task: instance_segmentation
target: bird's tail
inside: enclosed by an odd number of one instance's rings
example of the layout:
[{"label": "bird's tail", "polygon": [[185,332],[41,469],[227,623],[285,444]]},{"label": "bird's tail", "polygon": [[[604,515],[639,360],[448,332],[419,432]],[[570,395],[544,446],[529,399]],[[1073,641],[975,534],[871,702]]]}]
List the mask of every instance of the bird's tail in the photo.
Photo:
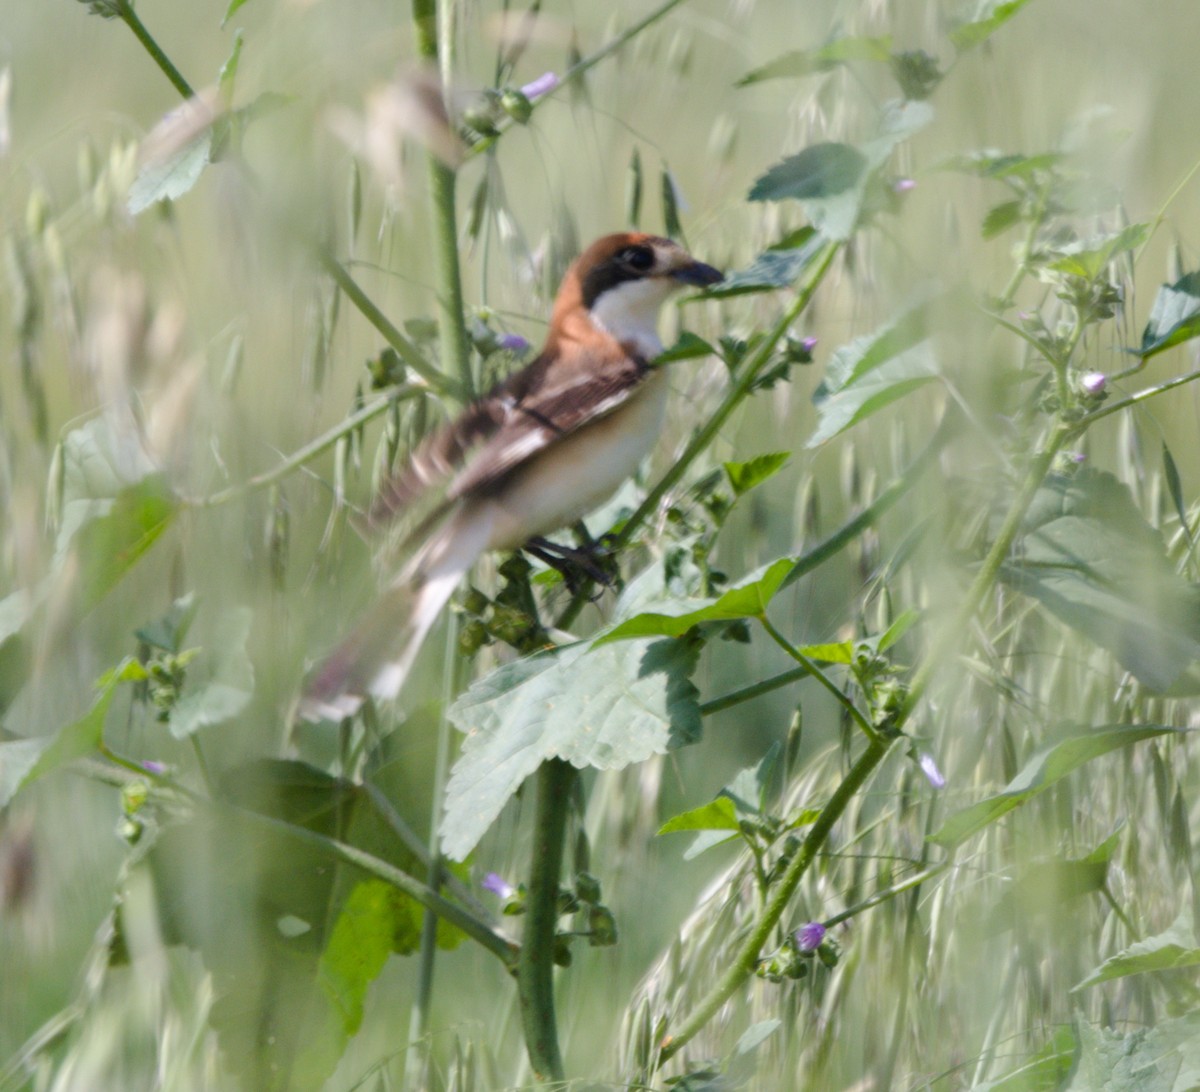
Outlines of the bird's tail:
[{"label": "bird's tail", "polygon": [[341,643],[312,674],[300,704],[300,716],[309,720],[345,718],[356,713],[368,695],[380,701],[396,698],[429,631],[457,585],[487,546],[493,517],[487,506],[466,506],[442,526]]}]

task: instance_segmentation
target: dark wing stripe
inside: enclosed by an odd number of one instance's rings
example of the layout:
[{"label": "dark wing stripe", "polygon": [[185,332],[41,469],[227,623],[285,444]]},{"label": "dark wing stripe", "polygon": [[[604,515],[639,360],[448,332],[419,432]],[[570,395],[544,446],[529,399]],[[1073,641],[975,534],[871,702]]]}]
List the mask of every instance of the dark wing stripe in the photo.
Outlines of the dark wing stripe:
[{"label": "dark wing stripe", "polygon": [[625,356],[613,357],[598,365],[592,356],[593,369],[582,370],[577,381],[545,391],[531,391],[499,430],[472,458],[470,463],[451,484],[446,497],[453,499],[499,484],[511,471],[558,440],[619,407],[636,391],[649,371],[645,364]]},{"label": "dark wing stripe", "polygon": [[371,525],[380,525],[410,507],[431,489],[447,482],[460,470],[469,452],[485,443],[499,432],[512,412],[511,401],[489,397],[470,405],[457,419],[442,426],[427,437],[414,451],[405,467],[383,484],[372,505],[370,519]]}]

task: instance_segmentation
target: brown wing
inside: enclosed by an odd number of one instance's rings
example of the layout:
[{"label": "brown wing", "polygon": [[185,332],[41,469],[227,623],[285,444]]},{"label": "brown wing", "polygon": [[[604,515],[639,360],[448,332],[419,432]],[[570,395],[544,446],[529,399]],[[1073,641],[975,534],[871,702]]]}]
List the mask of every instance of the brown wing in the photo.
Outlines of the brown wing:
[{"label": "brown wing", "polygon": [[610,413],[629,398],[649,373],[648,364],[613,347],[582,347],[577,344],[570,355],[544,354],[467,408],[457,419],[441,427],[420,444],[404,468],[382,487],[372,507],[370,523],[377,527],[412,506],[428,492],[445,487],[442,502],[419,524],[423,530],[436,521],[454,500],[497,483],[517,466],[588,422]]},{"label": "brown wing", "polygon": [[617,409],[638,389],[651,370],[645,362],[614,348],[610,352],[598,347],[572,352],[567,365],[564,358],[556,358],[538,374],[532,369],[513,378],[524,381],[524,387],[514,384],[510,392],[512,409],[499,428],[470,459],[450,484],[446,499],[453,500],[497,484],[515,468],[569,434]]}]

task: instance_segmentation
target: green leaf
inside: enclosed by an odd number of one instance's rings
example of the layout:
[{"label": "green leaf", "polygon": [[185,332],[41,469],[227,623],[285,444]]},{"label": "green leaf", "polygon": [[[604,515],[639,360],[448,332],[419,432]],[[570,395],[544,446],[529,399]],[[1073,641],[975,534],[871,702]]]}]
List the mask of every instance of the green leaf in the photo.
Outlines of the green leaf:
[{"label": "green leaf", "polygon": [[884,652],[900,641],[903,637],[919,619],[920,613],[913,609],[907,609],[901,613],[883,634],[879,637],[877,649],[880,653]]},{"label": "green leaf", "polygon": [[1151,1028],[1144,1028],[1125,1034],[1082,1023],[1078,1027],[1080,1049],[1072,1077],[1063,1092],[1193,1092],[1200,1084],[1200,1013],[1192,1012],[1176,1019],[1161,1021]]},{"label": "green leaf", "polygon": [[420,943],[420,913],[415,913],[411,899],[381,879],[368,879],[357,884],[343,904],[319,963],[320,984],[331,1005],[340,1016],[342,1029],[347,1039],[357,1033],[362,1023],[364,1001],[368,987],[377,978],[390,954],[414,952]]},{"label": "green leaf", "polygon": [[854,641],[806,645],[798,650],[809,659],[825,663],[848,664],[854,661]]},{"label": "green leaf", "polygon": [[782,1026],[782,1020],[775,1018],[759,1021],[747,1029],[739,1038],[735,1047],[735,1053],[740,1056],[753,1052],[769,1037]]},{"label": "green leaf", "polygon": [[1144,521],[1125,485],[1109,473],[1088,469],[1069,477],[1055,476],[1047,479],[1030,506],[1018,552],[1002,567],[1001,578],[1012,587],[1035,598],[1060,620],[1107,649],[1145,685],[1161,692],[1186,683],[1185,673],[1200,657],[1200,590],[1180,577],[1168,559],[1160,534]]},{"label": "green leaf", "polygon": [[1184,501],[1181,477],[1176,463],[1165,441],[1162,445],[1162,458],[1165,481],[1181,526],[1190,544],[1194,547],[1194,539]]},{"label": "green leaf", "polygon": [[130,189],[127,201],[128,212],[135,216],[160,200],[176,200],[192,189],[212,159],[214,135],[210,124],[176,149],[160,156],[151,157],[141,168]]},{"label": "green leaf", "polygon": [[1196,935],[1190,901],[1186,900],[1184,908],[1174,922],[1164,932],[1133,944],[1105,961],[1071,991],[1077,992],[1104,982],[1137,974],[1172,970],[1200,965],[1200,943]]},{"label": "green leaf", "polygon": [[4,807],[19,791],[40,778],[79,758],[94,754],[101,744],[106,716],[117,686],[129,676],[129,668],[137,666],[135,661],[127,661],[105,676],[100,693],[89,710],[83,717],[50,736],[17,740],[0,744],[0,808]]},{"label": "green leaf", "polygon": [[444,851],[455,860],[464,859],[526,778],[546,759],[560,758],[580,768],[617,769],[697,740],[701,730],[698,693],[690,678],[698,658],[698,648],[688,641],[639,640],[592,649],[584,642],[507,664],[474,684],[449,710],[449,718],[466,736],[462,753],[450,776],[441,833]]},{"label": "green leaf", "polygon": [[927,298],[910,307],[890,323],[874,333],[854,340],[834,353],[828,363],[825,377],[814,395],[819,417],[818,427],[805,446],[812,448],[830,439],[909,392],[939,377],[939,371],[931,351],[924,345],[929,336],[931,300]]},{"label": "green leaf", "polygon": [[703,623],[760,617],[794,565],[792,559],[782,558],[756,571],[714,599],[674,599],[656,606],[655,610],[641,612],[620,622],[593,641],[593,648],[624,640],[657,636],[680,637],[694,626]]},{"label": "green leaf", "polygon": [[964,7],[972,13],[964,17],[950,30],[949,37],[959,52],[965,52],[983,43],[1026,4],[1029,0],[969,0]]},{"label": "green leaf", "polygon": [[856,227],[862,203],[862,196],[869,169],[868,157],[850,144],[826,142],[813,145],[772,167],[754,183],[748,195],[750,201],[774,201],[793,199],[800,201],[813,225],[831,240],[847,239]]},{"label": "green leaf", "polygon": [[223,28],[237,11],[248,1],[246,0],[230,0],[227,8],[222,18],[220,26]]},{"label": "green leaf", "polygon": [[947,847],[955,846],[1035,796],[1040,794],[1077,769],[1096,758],[1122,747],[1181,730],[1165,726],[1149,725],[1140,726],[1113,725],[1089,729],[1061,738],[1039,749],[1003,791],[950,816],[929,839],[933,843]]},{"label": "green leaf", "polygon": [[254,671],[245,648],[254,615],[249,607],[235,607],[225,611],[215,624],[213,635],[203,641],[204,654],[196,662],[201,677],[198,686],[192,682],[194,668],[189,668],[187,684],[179,701],[170,712],[169,723],[171,734],[178,739],[186,738],[202,728],[228,720],[240,713],[249,703],[254,690]]},{"label": "green leaf", "polygon": [[849,61],[862,60],[873,62],[886,62],[890,61],[891,37],[848,37],[835,39],[813,49],[790,52],[747,74],[737,82],[737,86],[744,86],[770,79],[803,77],[813,74],[827,72]]},{"label": "green leaf", "polygon": [[1069,1076],[1076,1051],[1075,1036],[1069,1027],[1060,1027],[1048,1043],[1028,1061],[996,1080],[972,1086],[971,1092],[1058,1092],[1065,1079]]},{"label": "green leaf", "polygon": [[1146,359],[1200,334],[1200,270],[1185,275],[1172,285],[1161,287],[1155,299],[1147,325],[1143,333],[1142,344],[1136,354]]},{"label": "green leaf", "polygon": [[982,226],[981,233],[985,239],[993,238],[1020,222],[1023,218],[1023,203],[1017,199],[996,205],[986,213]]},{"label": "green leaf", "polygon": [[90,610],[123,576],[157,540],[173,520],[177,510],[177,500],[135,437],[117,437],[104,419],[96,419],[68,434],[63,444],[62,511],[56,546],[55,569],[58,574],[69,568],[76,570],[82,610]]},{"label": "green leaf", "polygon": [[683,331],[676,342],[657,356],[651,363],[655,367],[689,359],[693,359],[713,355],[716,351],[711,344],[693,333],[687,331]]},{"label": "green leaf", "polygon": [[1095,860],[1089,858],[1080,859],[1053,858],[1034,862],[1021,868],[1016,877],[1006,887],[990,911],[987,933],[993,934],[1009,930],[1020,930],[1024,935],[1033,930],[1035,919],[1060,918],[1063,914],[1075,912],[1069,904],[1078,898],[1103,891],[1109,866],[1107,859]]},{"label": "green leaf", "polygon": [[1143,244],[1149,236],[1151,228],[1149,224],[1133,224],[1119,231],[1064,246],[1055,252],[1063,256],[1049,264],[1048,269],[1089,280],[1097,278],[1117,255],[1135,249]]},{"label": "green leaf", "polygon": [[234,40],[230,54],[222,66],[218,78],[218,88],[222,103],[228,108],[232,104],[234,88],[245,34],[240,29],[235,33]]},{"label": "green leaf", "polygon": [[748,268],[732,273],[721,282],[705,290],[703,298],[723,298],[773,290],[792,285],[823,249],[828,240],[811,226],[806,226],[786,240],[776,244],[758,256]]},{"label": "green leaf", "polygon": [[1066,157],[1058,153],[1045,153],[1034,155],[1008,154],[989,149],[952,156],[940,162],[936,169],[957,171],[985,178],[1000,180],[1011,178],[1029,179],[1038,173],[1052,169]]},{"label": "green leaf", "polygon": [[727,462],[723,464],[727,476],[736,497],[740,498],[773,476],[785,466],[791,456],[791,452],[783,451],[763,454],[743,462]]},{"label": "green leaf", "polygon": [[661,826],[657,833],[661,835],[685,831],[706,831],[717,830],[737,832],[740,827],[734,803],[728,796],[718,796],[717,798],[704,805],[676,815]]}]

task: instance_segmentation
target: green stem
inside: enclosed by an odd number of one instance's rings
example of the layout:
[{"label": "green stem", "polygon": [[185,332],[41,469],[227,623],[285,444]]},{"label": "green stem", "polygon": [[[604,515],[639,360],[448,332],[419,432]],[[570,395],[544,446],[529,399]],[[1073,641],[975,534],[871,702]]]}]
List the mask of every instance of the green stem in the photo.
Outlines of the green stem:
[{"label": "green stem", "polygon": [[[455,194],[456,184],[455,169],[436,155],[431,149],[426,149],[426,160],[434,246],[433,253],[439,315],[440,352],[443,375],[455,378],[460,389],[470,398],[474,389],[468,341],[464,320],[464,306],[458,250]],[[440,72],[436,0],[412,0],[413,21],[418,56]]]},{"label": "green stem", "polygon": [[841,528],[800,558],[789,572],[782,586],[787,586],[811,572],[843,549],[866,529],[877,523],[887,511],[908,493],[915,483],[962,427],[962,419],[952,405],[945,413],[929,443],[898,478],[892,481],[867,508],[845,523]]},{"label": "green stem", "polygon": [[514,943],[464,908],[440,895],[430,887],[383,860],[353,846],[302,827],[243,808],[225,804],[208,803],[216,812],[233,815],[254,825],[271,829],[295,840],[309,844],[390,884],[409,895],[425,908],[461,930],[511,968],[516,966],[520,951]]},{"label": "green stem", "polygon": [[[680,4],[684,0],[665,0],[661,4],[589,56],[581,59],[564,74],[558,86],[563,87],[578,79],[598,63],[620,50],[626,43],[659,20]],[[511,120],[500,125],[498,132],[474,144],[466,154],[473,156],[492,149],[499,137],[516,123]],[[536,109],[554,95],[552,91],[530,104]]]},{"label": "green stem", "polygon": [[137,16],[132,3],[125,0],[119,6],[120,17],[164,73],[181,96],[188,100],[194,96],[194,91]]},{"label": "green stem", "polygon": [[427,362],[413,343],[387,318],[338,261],[322,245],[315,245],[314,250],[318,262],[352,303],[385,339],[407,365],[411,368],[435,390],[451,395],[460,401],[466,400],[468,388],[462,386],[452,374],[444,374]]},{"label": "green stem", "polygon": [[1132,407],[1157,395],[1186,384],[1200,379],[1200,371],[1194,371],[1142,390],[1131,396],[1100,408],[1087,415],[1074,429],[1073,436],[1080,434],[1096,421],[1110,415]]},{"label": "green stem", "polygon": [[887,901],[924,884],[949,869],[952,862],[946,861],[922,870],[911,877],[858,903],[842,912],[821,922],[827,929],[857,916]]},{"label": "green stem", "polygon": [[821,670],[817,664],[792,645],[763,614],[757,619],[768,634],[790,657],[794,659],[831,694],[869,739],[876,740],[880,738],[876,730],[856,706],[850,697],[846,694]]},{"label": "green stem", "polygon": [[563,1081],[565,1073],[558,1041],[553,982],[559,883],[562,865],[571,790],[576,774],[574,767],[559,758],[543,762],[537,774],[537,803],[525,927],[517,968],[518,990],[524,1035],[532,1069],[540,1081]]},{"label": "green stem", "polygon": [[364,407],[295,452],[269,471],[252,477],[245,481],[204,497],[192,499],[187,502],[191,507],[209,507],[222,504],[256,490],[276,484],[297,468],[331,448],[342,438],[384,412],[393,402],[426,393],[425,387],[407,385],[396,388],[380,399]]},{"label": "green stem", "polygon": [[1077,431],[1071,426],[1058,422],[1042,450],[1036,455],[993,543],[950,623],[944,626],[923,658],[912,679],[906,699],[898,715],[896,729],[900,729],[908,720],[943,660],[953,647],[960,645],[976,612],[995,582],[1031,503],[1063,445]]},{"label": "green stem", "polygon": [[684,1020],[678,1031],[666,1038],[660,1047],[660,1062],[667,1061],[686,1045],[745,982],[755,970],[761,951],[781,919],[798,885],[831,833],[833,827],[856,794],[887,754],[892,741],[878,738],[872,739],[827,803],[776,887],[770,900],[718,982]]},{"label": "green stem", "polygon": [[702,703],[699,710],[701,716],[707,716],[735,706],[809,676],[808,668],[799,667],[791,669],[755,683]]}]

